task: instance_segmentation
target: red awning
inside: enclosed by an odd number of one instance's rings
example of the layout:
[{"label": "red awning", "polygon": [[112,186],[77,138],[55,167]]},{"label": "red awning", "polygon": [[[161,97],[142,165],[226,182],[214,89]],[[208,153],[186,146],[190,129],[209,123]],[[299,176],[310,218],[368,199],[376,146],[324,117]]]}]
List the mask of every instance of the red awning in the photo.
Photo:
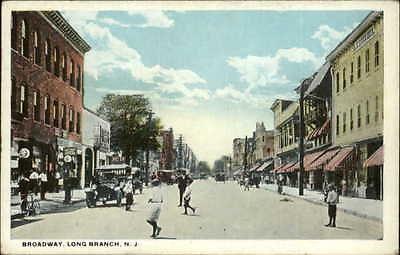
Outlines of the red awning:
[{"label": "red awning", "polygon": [[273,160],[271,160],[269,161],[262,164],[264,165],[262,165],[255,171],[260,172],[261,172],[263,171],[273,163]]},{"label": "red awning", "polygon": [[316,135],[318,137],[327,133],[327,132],[330,128],[330,119],[327,119],[322,126]]},{"label": "red awning", "polygon": [[343,162],[351,155],[353,151],[353,147],[344,147],[346,148],[342,148],[330,161],[324,168],[324,170],[329,171],[334,171],[336,168],[341,167]]},{"label": "red awning", "polygon": [[320,128],[316,128],[312,131],[310,132],[312,133],[309,133],[306,139],[309,140],[313,139],[314,135],[319,129]]},{"label": "red awning", "polygon": [[382,165],[384,164],[384,153],[383,144],[379,149],[372,154],[364,163],[364,167],[370,167]]},{"label": "red awning", "polygon": [[249,172],[253,172],[254,171],[259,167],[261,166],[259,165],[255,165],[257,166],[253,166],[249,171]]},{"label": "red awning", "polygon": [[323,155],[310,164],[306,170],[308,171],[315,170],[321,168],[331,160],[341,149],[342,148],[337,148],[335,149],[327,149]]},{"label": "red awning", "polygon": [[278,173],[276,172],[280,171],[280,169],[281,169],[287,164],[281,164],[281,165],[273,169],[272,172]]},{"label": "red awning", "polygon": [[[308,169],[309,165],[312,163],[322,155],[325,151],[323,150],[321,151],[320,151],[308,154],[305,155],[303,161],[304,169]],[[300,169],[300,164],[298,161],[294,166],[294,171]]]},{"label": "red awning", "polygon": [[287,164],[278,171],[280,173],[289,172],[287,171],[296,164],[296,162],[292,162]]}]

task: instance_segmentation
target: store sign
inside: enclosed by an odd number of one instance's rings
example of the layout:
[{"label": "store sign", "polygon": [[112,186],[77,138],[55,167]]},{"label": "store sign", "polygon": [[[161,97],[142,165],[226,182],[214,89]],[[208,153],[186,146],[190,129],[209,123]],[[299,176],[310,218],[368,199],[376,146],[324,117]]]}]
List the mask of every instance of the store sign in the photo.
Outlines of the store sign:
[{"label": "store sign", "polygon": [[64,161],[68,163],[72,161],[72,157],[70,155],[66,155],[64,158]]},{"label": "store sign", "polygon": [[65,147],[63,150],[63,154],[66,155],[68,155],[73,156],[77,154],[77,148],[73,147]]},{"label": "store sign", "polygon": [[358,50],[361,47],[371,38],[375,35],[375,31],[373,27],[372,27],[369,29],[355,41],[354,46],[354,51]]},{"label": "store sign", "polygon": [[29,158],[30,154],[30,150],[27,148],[24,147],[20,149],[19,153],[19,157],[24,159]]}]

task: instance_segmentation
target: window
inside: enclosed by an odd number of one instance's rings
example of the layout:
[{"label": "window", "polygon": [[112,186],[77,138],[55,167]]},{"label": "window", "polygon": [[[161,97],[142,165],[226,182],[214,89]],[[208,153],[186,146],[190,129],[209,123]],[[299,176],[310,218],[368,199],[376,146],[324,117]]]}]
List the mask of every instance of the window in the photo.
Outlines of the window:
[{"label": "window", "polygon": [[79,135],[81,131],[81,117],[79,112],[77,112],[77,118],[76,131]]},{"label": "window", "polygon": [[54,100],[53,103],[53,124],[55,127],[59,127],[58,123],[59,121],[59,108],[58,101]]},{"label": "window", "polygon": [[28,90],[26,86],[25,85],[21,85],[20,90],[20,100],[19,113],[24,114],[22,115],[27,116],[28,114],[27,108],[28,104]]},{"label": "window", "polygon": [[78,70],[77,77],[77,82],[76,86],[78,91],[81,91],[81,79],[82,81],[81,74],[81,69],[80,65],[77,66]]},{"label": "window", "polygon": [[46,70],[49,72],[51,72],[51,53],[50,42],[48,38],[45,42],[45,58]]},{"label": "window", "polygon": [[354,79],[354,64],[355,63],[351,62],[351,68],[350,81],[351,85],[352,84]]},{"label": "window", "polygon": [[357,63],[357,78],[360,79],[361,77],[361,56],[358,56]]},{"label": "window", "polygon": [[343,133],[347,132],[346,131],[346,112],[344,112],[343,115]]},{"label": "window", "polygon": [[12,77],[12,82],[11,99],[11,108],[12,112],[17,112],[17,90],[16,81],[15,77]]},{"label": "window", "polygon": [[339,84],[339,72],[337,72],[336,75],[336,85],[337,91],[336,89],[337,93],[338,93],[340,89]]},{"label": "window", "polygon": [[16,41],[17,41],[16,37],[17,39],[16,30],[17,32],[16,26],[17,28],[17,22],[15,12],[12,12],[12,16],[11,29],[11,45],[12,49],[17,50]]},{"label": "window", "polygon": [[365,71],[366,73],[369,72],[369,49],[367,49],[365,53],[365,63],[366,61],[365,66]]},{"label": "window", "polygon": [[63,104],[61,106],[61,121],[62,129],[66,130],[66,106],[67,105]]},{"label": "window", "polygon": [[351,108],[350,111],[350,130],[353,130],[353,108]]},{"label": "window", "polygon": [[33,106],[34,110],[33,112],[34,116],[34,120],[36,121],[40,121],[40,93],[36,91],[34,91],[33,98]]},{"label": "window", "polygon": [[69,132],[74,132],[74,111],[71,109],[69,109]]},{"label": "window", "polygon": [[339,131],[340,127],[339,122],[339,115],[337,115],[336,118],[336,135],[339,135]]},{"label": "window", "polygon": [[51,97],[47,96],[46,95],[44,103],[45,117],[45,124],[51,125],[50,124],[50,98]]},{"label": "window", "polygon": [[357,126],[358,128],[361,127],[361,107],[359,104],[357,107]]},{"label": "window", "polygon": [[376,41],[375,44],[375,67],[379,65],[379,41]]},{"label": "window", "polygon": [[266,141],[264,140],[264,136],[262,136],[262,142]]},{"label": "window", "polygon": [[34,63],[38,65],[40,65],[41,60],[40,57],[40,53],[39,44],[40,46],[39,36],[37,31],[35,31],[33,35],[34,39],[33,46],[33,53]]},{"label": "window", "polygon": [[73,86],[75,85],[74,69],[74,63],[72,59],[71,58],[70,65],[70,70],[69,68],[70,74],[70,85]]},{"label": "window", "polygon": [[347,69],[343,68],[343,73],[342,74],[343,78],[342,76],[343,80],[343,89],[347,88],[346,87],[346,70]]},{"label": "window", "polygon": [[375,122],[377,122],[379,117],[379,110],[378,112],[379,107],[378,102],[379,102],[378,97],[377,95],[375,98],[375,115],[374,119],[375,117]]},{"label": "window", "polygon": [[370,120],[370,119],[369,116],[370,118],[369,111],[369,102],[367,99],[366,104],[366,124],[369,124]]},{"label": "window", "polygon": [[62,67],[63,79],[65,82],[67,79],[67,57],[65,53],[62,56],[61,63]]},{"label": "window", "polygon": [[21,39],[21,46],[20,44],[21,50],[21,55],[28,58],[29,56],[29,34],[27,26],[25,20],[22,20],[21,25],[21,36],[20,41]]},{"label": "window", "polygon": [[54,73],[58,78],[60,75],[59,69],[60,67],[59,56],[59,52],[58,47],[54,47],[53,63],[54,65]]}]

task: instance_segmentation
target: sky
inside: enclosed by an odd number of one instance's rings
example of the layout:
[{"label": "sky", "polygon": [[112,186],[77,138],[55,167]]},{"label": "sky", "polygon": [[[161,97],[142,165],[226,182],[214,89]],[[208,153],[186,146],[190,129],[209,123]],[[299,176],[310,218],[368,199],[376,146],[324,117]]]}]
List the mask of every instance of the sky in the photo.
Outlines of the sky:
[{"label": "sky", "polygon": [[251,136],[257,122],[264,122],[267,129],[273,129],[273,114],[270,107],[275,99],[296,99],[294,88],[298,86],[301,80],[311,75],[324,63],[326,55],[357,25],[362,21],[369,11],[191,11],[134,10],[129,11],[63,11],[62,14],[92,48],[85,56],[84,81],[85,91],[84,102],[86,107],[96,110],[103,96],[108,93],[125,94],[143,94],[149,98],[156,116],[161,118],[164,128],[173,128],[176,137],[181,133],[200,161],[205,160],[212,166],[214,161],[224,155],[232,155],[232,140],[237,137]]}]

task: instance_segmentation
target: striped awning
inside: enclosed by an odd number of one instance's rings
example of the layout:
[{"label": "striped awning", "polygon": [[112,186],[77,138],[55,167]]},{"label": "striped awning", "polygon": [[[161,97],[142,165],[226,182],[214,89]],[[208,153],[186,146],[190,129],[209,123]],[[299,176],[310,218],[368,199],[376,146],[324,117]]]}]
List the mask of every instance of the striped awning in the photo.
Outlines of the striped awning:
[{"label": "striped awning", "polygon": [[268,168],[268,167],[272,165],[273,161],[274,160],[269,160],[271,161],[268,161],[262,164],[257,170],[257,172],[261,172]]},{"label": "striped awning", "polygon": [[343,163],[350,157],[354,150],[353,147],[346,147],[344,148],[343,148],[334,156],[324,168],[325,171],[334,171],[337,169],[335,168],[343,167]]},{"label": "striped awning", "polygon": [[372,154],[364,163],[364,167],[370,167],[382,165],[384,164],[384,151],[383,144],[379,149]]},{"label": "striped awning", "polygon": [[314,161],[309,165],[307,170],[309,171],[313,170],[320,169],[330,161],[341,149],[342,148],[332,148],[325,150],[325,153],[320,157]]},{"label": "striped awning", "polygon": [[[304,169],[307,170],[309,169],[309,167],[311,164],[312,163],[322,155],[325,153],[325,150],[321,150],[323,151],[319,151],[311,153],[305,155],[303,161]],[[294,165],[294,169],[293,170],[295,171],[300,169],[300,162],[298,162]]]},{"label": "striped awning", "polygon": [[252,171],[258,170],[256,169],[260,167],[260,165],[257,165],[253,166],[250,170],[249,168],[249,172],[254,172]]},{"label": "striped awning", "polygon": [[290,172],[287,170],[291,170],[291,168],[297,163],[295,162],[291,162],[289,163],[288,163],[277,172],[279,173],[283,173]]}]

